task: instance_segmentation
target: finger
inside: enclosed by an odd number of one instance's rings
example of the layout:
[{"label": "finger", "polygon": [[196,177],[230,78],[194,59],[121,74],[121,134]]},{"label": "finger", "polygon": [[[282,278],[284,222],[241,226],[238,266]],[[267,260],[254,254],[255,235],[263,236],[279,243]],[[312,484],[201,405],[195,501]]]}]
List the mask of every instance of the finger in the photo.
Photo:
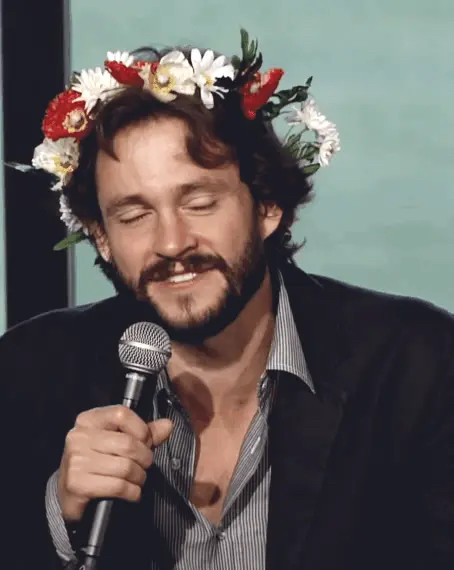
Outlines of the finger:
[{"label": "finger", "polygon": [[89,499],[102,498],[119,498],[127,500],[131,502],[136,502],[140,499],[142,491],[140,486],[123,479],[106,475],[86,474],[81,478],[80,473],[77,479],[68,478],[66,486],[68,492],[74,495]]},{"label": "finger", "polygon": [[141,441],[126,433],[109,431],[103,431],[87,432],[89,436],[89,450],[103,454],[117,456],[132,460],[139,464],[143,469],[147,469],[152,464],[153,454],[150,448]]},{"label": "finger", "polygon": [[123,479],[141,487],[142,487],[146,479],[146,471],[137,463],[133,460],[128,458],[94,452],[76,459],[69,465],[68,474],[74,468],[74,475],[79,477],[81,473],[96,475],[103,475]]},{"label": "finger", "polygon": [[142,442],[146,442],[149,436],[149,432],[147,424],[132,410],[122,405],[109,406],[96,408],[83,412],[77,416],[75,427],[81,427],[90,429],[117,430],[133,436]]},{"label": "finger", "polygon": [[168,419],[160,419],[149,423],[148,426],[151,437],[151,445],[155,447],[158,446],[168,439],[172,431],[173,427],[173,422]]}]

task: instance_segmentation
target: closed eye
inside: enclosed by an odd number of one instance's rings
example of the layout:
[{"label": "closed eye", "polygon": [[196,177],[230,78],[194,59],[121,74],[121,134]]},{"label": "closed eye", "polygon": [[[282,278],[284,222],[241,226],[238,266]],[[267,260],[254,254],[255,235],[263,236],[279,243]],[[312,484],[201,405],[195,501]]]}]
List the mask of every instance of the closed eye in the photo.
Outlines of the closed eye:
[{"label": "closed eye", "polygon": [[189,205],[187,206],[189,210],[196,211],[202,211],[211,209],[216,205],[216,201],[211,201],[213,202],[203,204],[195,205]]},{"label": "closed eye", "polygon": [[139,221],[145,217],[146,215],[147,217],[147,213],[143,213],[130,218],[128,218],[120,219],[120,223],[123,224],[131,224],[135,222]]}]

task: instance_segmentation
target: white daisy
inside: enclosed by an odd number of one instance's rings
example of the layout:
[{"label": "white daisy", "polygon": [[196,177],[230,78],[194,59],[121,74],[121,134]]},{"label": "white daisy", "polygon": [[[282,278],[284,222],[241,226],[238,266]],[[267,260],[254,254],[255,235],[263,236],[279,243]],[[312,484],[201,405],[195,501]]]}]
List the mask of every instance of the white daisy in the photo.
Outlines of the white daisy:
[{"label": "white daisy", "polygon": [[46,137],[42,143],[35,148],[32,163],[33,167],[37,169],[42,169],[56,176],[60,180],[52,188],[52,190],[60,190],[70,179],[74,170],[78,167],[79,155],[79,143],[75,138],[67,137],[54,141]]},{"label": "white daisy", "polygon": [[334,126],[331,130],[326,132],[325,136],[321,138],[319,152],[318,160],[319,164],[323,167],[328,166],[331,159],[333,155],[341,149],[340,143],[340,139],[339,134]]},{"label": "white daisy", "polygon": [[134,61],[134,57],[127,52],[123,52],[119,51],[114,52],[108,51],[107,54],[107,61],[114,61],[119,63],[123,63],[125,66],[130,67]]},{"label": "white daisy", "polygon": [[79,219],[73,214],[69,206],[68,198],[62,193],[59,200],[60,208],[59,206],[61,216],[59,217],[65,224],[68,229],[69,233],[74,233],[84,228]]},{"label": "white daisy", "polygon": [[94,69],[82,70],[76,82],[71,88],[82,95],[73,101],[84,101],[87,114],[91,112],[95,106],[99,101],[106,101],[119,86],[120,88],[120,84],[106,69],[105,71],[98,67]]},{"label": "white daisy", "polygon": [[322,136],[324,136],[329,130],[335,126],[332,122],[328,121],[324,115],[320,113],[313,98],[311,98],[302,103],[300,108],[293,106],[291,111],[283,111],[289,115],[286,119],[287,123],[291,125],[302,125],[306,128],[313,131]]},{"label": "white daisy", "polygon": [[193,95],[195,91],[195,85],[193,79],[193,69],[182,52],[178,51],[173,51],[163,56],[158,65],[150,63],[144,66],[139,74],[144,81],[144,88],[150,90],[156,98],[164,102],[168,102],[174,100],[177,93],[189,95]]},{"label": "white daisy", "polygon": [[208,109],[212,109],[214,106],[213,92],[223,97],[223,93],[228,91],[226,88],[214,85],[217,79],[223,77],[233,79],[235,71],[232,65],[227,63],[227,59],[224,55],[219,56],[215,59],[213,50],[206,50],[202,58],[200,50],[196,48],[191,50],[191,61],[194,71],[194,80],[200,89],[202,101]]}]

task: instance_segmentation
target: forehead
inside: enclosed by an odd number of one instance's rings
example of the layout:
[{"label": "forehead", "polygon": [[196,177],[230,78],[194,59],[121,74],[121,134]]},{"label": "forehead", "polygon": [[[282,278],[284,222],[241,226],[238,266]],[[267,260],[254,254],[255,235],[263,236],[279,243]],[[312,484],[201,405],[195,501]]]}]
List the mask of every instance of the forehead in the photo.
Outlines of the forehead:
[{"label": "forehead", "polygon": [[97,158],[97,170],[101,171],[106,168],[115,168],[119,170],[131,166],[159,164],[162,159],[180,162],[190,162],[186,147],[186,140],[187,128],[184,122],[178,119],[159,118],[159,119],[148,120],[123,128],[113,138],[113,149],[116,160],[101,149]]},{"label": "forehead", "polygon": [[222,167],[209,169],[201,167],[192,160],[187,151],[187,127],[184,121],[173,118],[161,118],[151,120],[123,129],[113,139],[113,149],[117,160],[103,151],[99,151],[96,163],[96,183],[100,197],[148,191],[167,191],[177,189],[202,180],[206,183],[224,183],[232,186],[239,183],[239,168],[234,164],[229,164]]}]

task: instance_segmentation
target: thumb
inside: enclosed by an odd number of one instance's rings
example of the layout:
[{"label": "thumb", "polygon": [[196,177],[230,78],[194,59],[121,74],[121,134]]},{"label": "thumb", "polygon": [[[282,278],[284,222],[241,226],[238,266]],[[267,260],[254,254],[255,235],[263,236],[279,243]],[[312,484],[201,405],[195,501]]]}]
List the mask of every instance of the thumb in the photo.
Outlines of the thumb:
[{"label": "thumb", "polygon": [[151,441],[149,440],[149,445],[154,447],[158,446],[168,439],[172,431],[173,427],[173,422],[168,419],[159,419],[152,422],[148,423],[149,431],[150,431]]}]

